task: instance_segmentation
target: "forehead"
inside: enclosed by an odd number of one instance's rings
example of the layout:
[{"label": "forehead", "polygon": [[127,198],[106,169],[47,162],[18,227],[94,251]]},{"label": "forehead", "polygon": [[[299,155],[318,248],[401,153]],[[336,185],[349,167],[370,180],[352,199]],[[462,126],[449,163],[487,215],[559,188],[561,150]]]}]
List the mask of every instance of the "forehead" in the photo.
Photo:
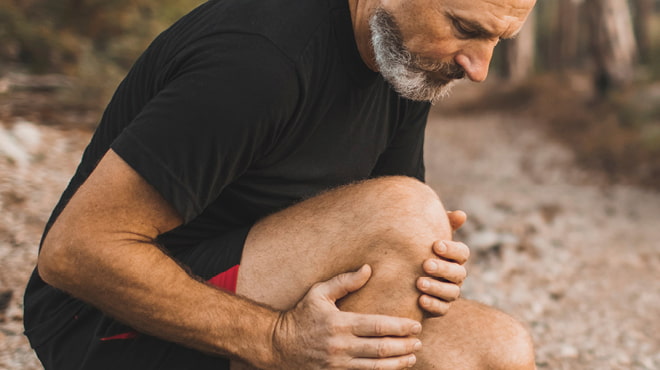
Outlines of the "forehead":
[{"label": "forehead", "polygon": [[537,0],[436,0],[434,3],[435,10],[442,12],[448,15],[472,22],[478,23],[483,27],[495,34],[499,35],[505,38],[513,36],[521,27],[529,13]]}]

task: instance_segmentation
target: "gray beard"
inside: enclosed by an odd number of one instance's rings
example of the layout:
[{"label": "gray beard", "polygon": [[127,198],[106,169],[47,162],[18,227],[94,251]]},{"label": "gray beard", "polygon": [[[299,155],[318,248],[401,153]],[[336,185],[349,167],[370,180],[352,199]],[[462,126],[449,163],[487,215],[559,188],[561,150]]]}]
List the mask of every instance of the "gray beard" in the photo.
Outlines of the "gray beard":
[{"label": "gray beard", "polygon": [[[400,30],[392,15],[383,9],[376,9],[369,22],[372,35],[372,45],[375,55],[375,60],[379,70],[383,77],[394,89],[400,95],[405,98],[417,101],[428,101],[435,104],[450,93],[454,78],[449,78],[445,81],[439,81],[432,78],[427,71],[423,71],[415,67],[417,58],[404,47]],[[455,66],[439,65],[440,69],[450,69]]]}]

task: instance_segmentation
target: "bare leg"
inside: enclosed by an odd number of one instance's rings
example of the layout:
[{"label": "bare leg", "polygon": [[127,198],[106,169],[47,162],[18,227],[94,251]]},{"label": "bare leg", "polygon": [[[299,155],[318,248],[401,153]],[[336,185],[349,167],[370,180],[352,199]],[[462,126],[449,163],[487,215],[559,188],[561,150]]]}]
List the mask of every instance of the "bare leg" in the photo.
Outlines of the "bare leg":
[{"label": "bare leg", "polygon": [[[416,302],[420,294],[415,285],[416,278],[423,275],[421,267],[423,261],[432,256],[433,241],[451,239],[451,230],[443,206],[435,193],[427,186],[415,180],[401,177],[391,177],[367,181],[333,190],[270,216],[255,225],[248,236],[242,258],[236,293],[280,309],[289,309],[306,293],[313,283],[326,280],[340,273],[355,270],[365,263],[372,265],[374,273],[365,287],[337,303],[343,311],[376,313],[407,317],[421,321],[424,315]],[[433,323],[425,328],[424,341],[444,345],[441,340],[435,341]],[[464,316],[458,313],[436,324],[441,330],[452,322]],[[437,357],[437,352],[430,350],[421,356]],[[449,338],[443,330],[437,333],[440,338]],[[469,347],[464,349],[467,356],[472,356]]]},{"label": "bare leg", "polygon": [[[367,286],[341,302],[342,309],[356,311],[360,300],[377,299],[383,306],[369,308],[378,312],[421,319],[423,314],[415,299],[419,294],[415,286],[415,279],[422,274],[421,263],[432,255],[431,245],[435,240],[451,238],[451,231],[445,211],[436,194],[425,185],[413,179],[401,177],[388,177],[347,186],[327,192],[266,218],[253,227],[248,236],[242,257],[237,289],[237,293],[280,309],[290,309],[315,282],[326,280],[342,272],[352,271],[367,263],[372,266],[374,273]],[[407,297],[407,300],[382,300],[383,291],[390,297]]]},{"label": "bare leg", "polygon": [[470,369],[511,370],[536,369],[535,362],[533,344],[527,331],[521,324],[511,317],[491,307],[472,301],[461,299],[454,303],[446,316],[430,318],[423,321],[423,331],[421,337],[423,344],[415,369],[432,370],[466,370]]}]

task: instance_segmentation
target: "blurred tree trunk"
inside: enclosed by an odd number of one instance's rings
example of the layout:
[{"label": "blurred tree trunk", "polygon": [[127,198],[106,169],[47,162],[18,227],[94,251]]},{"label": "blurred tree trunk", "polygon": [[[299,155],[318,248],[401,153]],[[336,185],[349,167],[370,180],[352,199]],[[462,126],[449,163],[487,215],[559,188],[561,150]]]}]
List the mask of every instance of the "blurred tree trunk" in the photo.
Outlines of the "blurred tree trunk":
[{"label": "blurred tree trunk", "polygon": [[640,57],[643,62],[648,62],[650,58],[651,46],[651,24],[654,8],[653,0],[634,0],[634,7],[635,21],[634,23]]},{"label": "blurred tree trunk", "polygon": [[532,72],[534,67],[536,43],[536,13],[534,10],[528,17],[525,24],[516,38],[507,41],[504,47],[505,51],[505,73],[510,81],[516,83],[528,77]]},{"label": "blurred tree trunk", "polygon": [[553,60],[553,67],[560,69],[565,69],[570,67],[574,67],[578,60],[579,40],[580,8],[584,0],[559,0],[558,4],[555,44],[554,51],[552,56]]},{"label": "blurred tree trunk", "polygon": [[637,49],[631,19],[630,9],[626,0],[586,0],[587,11],[589,20],[591,47],[593,59],[596,70],[595,82],[599,92],[604,94],[613,89],[622,88],[630,85],[634,77],[634,67]]}]

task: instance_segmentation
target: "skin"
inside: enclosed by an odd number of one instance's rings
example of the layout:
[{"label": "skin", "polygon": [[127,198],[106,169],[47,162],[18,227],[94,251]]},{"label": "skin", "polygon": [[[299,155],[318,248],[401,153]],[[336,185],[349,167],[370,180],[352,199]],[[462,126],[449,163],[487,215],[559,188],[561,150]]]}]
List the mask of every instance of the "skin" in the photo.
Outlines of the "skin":
[{"label": "skin", "polygon": [[436,61],[453,62],[461,66],[470,80],[480,82],[486,79],[493,51],[499,40],[514,37],[519,31],[535,3],[535,0],[507,0],[503,1],[489,0],[466,1],[462,0],[420,0],[416,1],[396,0],[349,0],[358,48],[363,59],[370,68],[377,71],[370,43],[370,33],[368,25],[368,19],[376,7],[381,7],[393,14],[401,30],[405,46],[409,51],[430,62]]},{"label": "skin", "polygon": [[[338,364],[337,368],[400,369],[412,366],[417,360],[414,353],[419,347],[420,322],[409,318],[338,311],[335,302],[348,294],[358,291],[370,280],[373,270],[369,267],[337,275],[312,285],[294,307],[278,310],[258,303],[251,299],[217,290],[193,278],[159,249],[155,242],[157,236],[180,225],[181,217],[158,193],[113,152],[109,151],[68,204],[46,237],[38,261],[38,270],[44,281],[90,303],[110,315],[140,331],[202,351],[241,360],[255,367],[273,369],[328,368],[327,363]],[[461,66],[472,81],[481,81],[486,78],[493,48],[499,39],[512,36],[517,32],[533,4],[531,0],[486,1],[432,0],[363,1],[349,0],[358,47],[365,63],[375,69],[369,43],[368,17],[375,7],[382,6],[396,16],[407,49],[427,60],[452,60]],[[419,306],[432,315],[444,315],[457,297],[466,274],[463,265],[469,254],[466,245],[446,239],[428,243],[428,257],[421,264],[424,275],[416,280]],[[489,34],[467,37],[457,26],[456,18],[480,25]],[[462,212],[449,213],[449,223],[456,229],[466,220]],[[319,348],[309,348],[312,342],[326,344]],[[350,343],[338,348],[331,343]]]}]

